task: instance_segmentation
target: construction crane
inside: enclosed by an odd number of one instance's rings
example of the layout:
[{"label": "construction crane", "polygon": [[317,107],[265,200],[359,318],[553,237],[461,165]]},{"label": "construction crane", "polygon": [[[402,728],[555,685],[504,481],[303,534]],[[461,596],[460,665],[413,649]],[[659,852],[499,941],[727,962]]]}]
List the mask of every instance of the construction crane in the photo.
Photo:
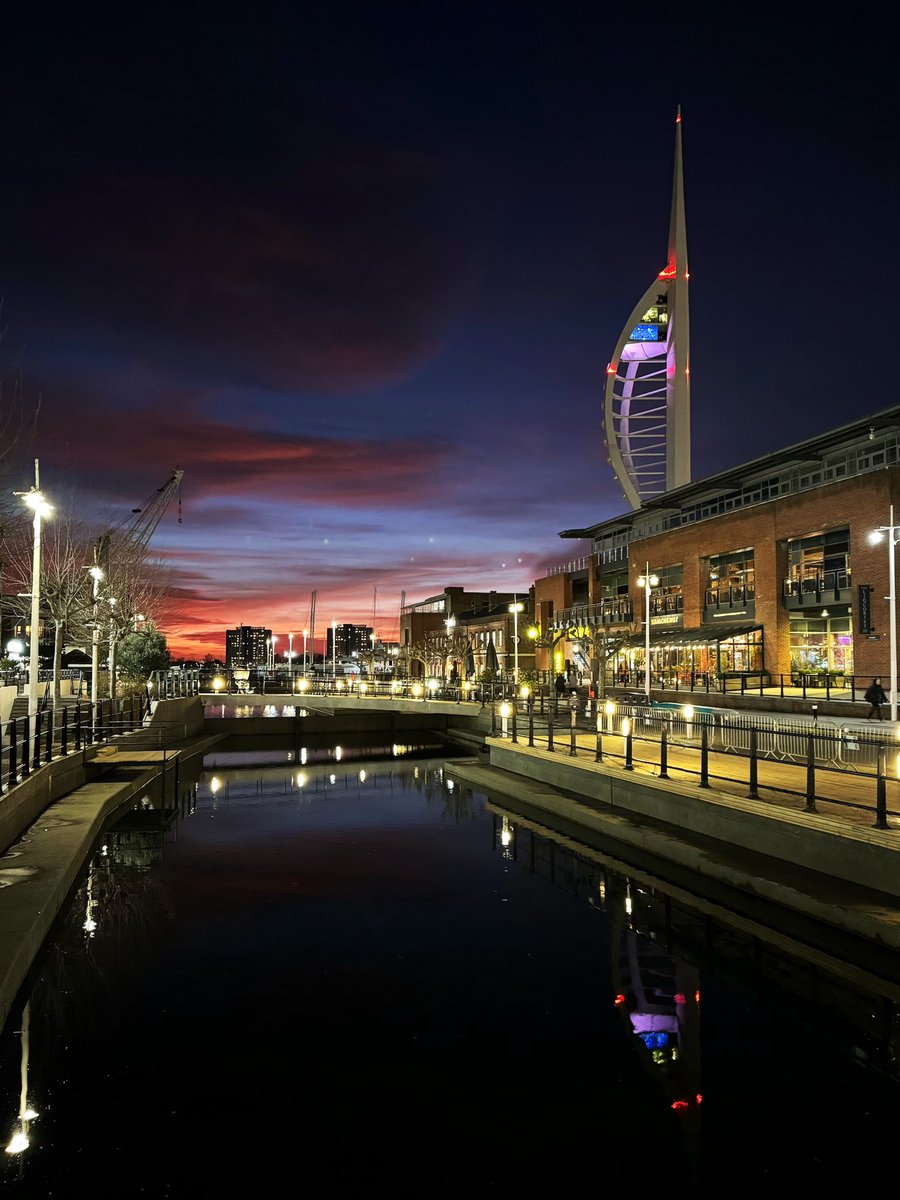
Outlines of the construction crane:
[{"label": "construction crane", "polygon": [[[111,545],[115,539],[117,557],[135,561],[146,548],[161,518],[181,484],[183,471],[176,467],[167,482],[153,493],[127,516],[100,536],[94,546],[94,562],[89,571],[93,581],[93,610],[91,656],[91,703],[95,712],[98,699],[100,626],[99,617],[100,581],[108,577]],[[178,522],[182,521],[180,496]]]},{"label": "construction crane", "polygon": [[110,544],[114,537],[132,555],[145,550],[163,515],[175,494],[179,492],[178,507],[178,524],[182,523],[180,494],[179,490],[184,471],[176,467],[167,482],[150,495],[139,507],[132,509],[131,513],[100,536],[95,548],[95,565],[106,571],[108,563]]}]

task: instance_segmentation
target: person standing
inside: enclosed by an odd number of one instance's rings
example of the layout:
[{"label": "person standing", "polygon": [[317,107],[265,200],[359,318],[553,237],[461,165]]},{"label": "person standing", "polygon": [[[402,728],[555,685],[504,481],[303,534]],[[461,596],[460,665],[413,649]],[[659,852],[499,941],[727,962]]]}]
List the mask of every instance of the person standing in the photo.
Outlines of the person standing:
[{"label": "person standing", "polygon": [[864,698],[871,706],[870,711],[866,718],[868,720],[874,717],[880,720],[884,719],[880,707],[887,702],[887,696],[881,685],[880,677],[874,677],[869,687],[864,694]]}]

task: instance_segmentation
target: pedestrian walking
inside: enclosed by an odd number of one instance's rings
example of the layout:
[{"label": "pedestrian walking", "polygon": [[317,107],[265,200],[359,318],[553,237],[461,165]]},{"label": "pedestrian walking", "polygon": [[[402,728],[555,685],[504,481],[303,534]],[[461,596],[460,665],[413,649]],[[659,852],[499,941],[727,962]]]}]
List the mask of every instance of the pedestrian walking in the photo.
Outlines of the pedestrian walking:
[{"label": "pedestrian walking", "polygon": [[555,684],[555,691],[557,696],[563,696],[566,690],[566,681],[564,675],[560,673],[556,675]]},{"label": "pedestrian walking", "polygon": [[866,718],[868,720],[874,718],[882,721],[883,717],[881,707],[886,702],[888,698],[881,685],[880,677],[874,677],[869,687],[864,694],[864,698],[871,706],[870,711]]}]

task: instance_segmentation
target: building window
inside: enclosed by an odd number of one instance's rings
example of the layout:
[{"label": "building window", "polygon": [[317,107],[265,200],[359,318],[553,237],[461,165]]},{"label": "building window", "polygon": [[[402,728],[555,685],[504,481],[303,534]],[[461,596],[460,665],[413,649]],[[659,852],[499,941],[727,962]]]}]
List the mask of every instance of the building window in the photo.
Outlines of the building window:
[{"label": "building window", "polygon": [[853,675],[853,642],[851,617],[848,613],[837,616],[821,616],[814,618],[790,617],[790,657],[792,673],[799,675],[827,673]]}]

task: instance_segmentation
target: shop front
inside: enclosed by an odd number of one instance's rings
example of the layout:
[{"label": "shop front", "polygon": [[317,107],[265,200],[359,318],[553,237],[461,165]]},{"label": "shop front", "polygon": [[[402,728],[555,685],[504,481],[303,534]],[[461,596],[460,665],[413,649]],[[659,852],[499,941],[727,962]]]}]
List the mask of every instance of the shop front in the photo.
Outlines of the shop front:
[{"label": "shop front", "polygon": [[[693,630],[652,631],[650,639],[651,679],[655,687],[693,687],[730,676],[761,675],[765,670],[763,628],[755,625],[744,625],[727,628],[720,625],[705,625]],[[607,682],[612,685],[633,686],[644,679],[645,641],[637,634],[620,647],[611,663],[607,675]]]}]

